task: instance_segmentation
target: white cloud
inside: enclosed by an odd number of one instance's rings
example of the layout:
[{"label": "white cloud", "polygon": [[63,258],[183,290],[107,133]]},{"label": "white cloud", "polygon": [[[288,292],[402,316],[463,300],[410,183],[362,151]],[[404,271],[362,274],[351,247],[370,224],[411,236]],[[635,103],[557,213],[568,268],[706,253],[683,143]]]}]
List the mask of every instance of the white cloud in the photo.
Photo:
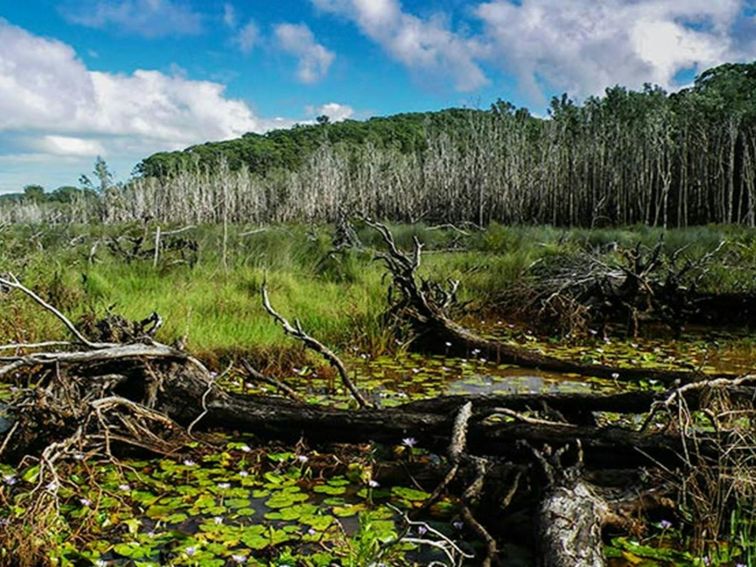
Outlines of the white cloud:
[{"label": "white cloud", "polygon": [[298,80],[306,84],[314,83],[325,77],[335,57],[334,53],[318,43],[309,27],[304,24],[281,23],[275,26],[274,31],[276,44],[278,48],[298,59],[297,74]]},{"label": "white cloud", "polygon": [[506,70],[516,75],[524,91],[533,98],[541,97],[544,82],[551,88],[567,91],[575,95],[598,94],[606,87],[618,83],[636,89],[646,82],[656,83],[666,88],[675,88],[675,75],[682,70],[693,68],[699,70],[729,60],[737,60],[743,56],[733,45],[732,28],[742,10],[742,2],[738,0],[609,0],[598,2],[591,0],[522,0],[521,4],[506,0],[494,0],[477,6],[474,12],[485,25],[485,41],[490,44],[491,61],[500,62]]},{"label": "white cloud", "polygon": [[448,29],[443,14],[426,19],[404,12],[398,0],[311,0],[316,7],[325,12],[339,15],[355,22],[365,35],[382,46],[388,54],[414,72],[433,77],[450,77],[456,89],[462,91],[472,91],[486,84],[487,78],[476,59],[485,53],[485,45],[475,38],[463,36]]},{"label": "white cloud", "polygon": [[71,22],[88,27],[101,29],[111,27],[121,32],[139,35],[150,38],[178,35],[194,35],[202,32],[202,17],[184,3],[172,0],[100,0],[95,3],[88,3],[75,11],[69,10],[64,12],[65,17]]},{"label": "white cloud", "polygon": [[236,34],[233,41],[243,53],[249,54],[259,41],[260,37],[259,28],[253,20],[250,20],[247,24],[240,29]]},{"label": "white cloud", "polygon": [[223,13],[223,20],[225,25],[230,28],[235,28],[237,24],[236,12],[234,6],[229,3],[225,3]]},{"label": "white cloud", "polygon": [[349,119],[354,115],[354,110],[351,106],[340,104],[335,102],[331,102],[315,107],[310,106],[306,109],[308,114],[319,116],[323,115],[328,116],[331,122],[337,122]]},{"label": "white cloud", "polygon": [[191,80],[181,75],[167,75],[158,71],[138,70],[131,74],[114,74],[88,70],[71,47],[61,42],[33,35],[0,19],[0,121],[0,139],[6,147],[26,149],[35,153],[62,156],[89,156],[99,154],[139,159],[154,151],[180,148],[200,142],[235,138],[247,132],[291,125],[293,121],[263,119],[255,115],[244,101],[227,98],[224,85],[215,82]]},{"label": "white cloud", "polygon": [[54,135],[45,135],[33,144],[41,153],[62,156],[69,156],[92,157],[99,155],[104,155],[107,153],[103,145],[98,140],[84,139],[75,137]]}]

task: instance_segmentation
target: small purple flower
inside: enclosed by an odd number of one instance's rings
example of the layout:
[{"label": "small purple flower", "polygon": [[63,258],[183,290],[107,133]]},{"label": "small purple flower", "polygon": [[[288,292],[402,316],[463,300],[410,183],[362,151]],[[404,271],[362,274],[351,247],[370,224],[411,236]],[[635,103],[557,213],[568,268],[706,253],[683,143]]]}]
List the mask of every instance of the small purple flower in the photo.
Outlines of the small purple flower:
[{"label": "small purple flower", "polygon": [[458,530],[463,530],[461,529],[465,526],[464,525],[462,521],[454,521],[452,524],[453,527]]},{"label": "small purple flower", "polygon": [[197,551],[197,548],[194,546],[190,546],[185,549],[185,553],[190,557],[195,555]]},{"label": "small purple flower", "polygon": [[313,528],[309,528],[307,533],[309,534],[307,535],[316,535],[317,533],[317,531]]},{"label": "small purple flower", "polygon": [[118,486],[118,489],[123,492],[127,492],[131,490],[131,488],[129,484],[125,484],[125,483]]},{"label": "small purple flower", "polygon": [[247,561],[247,557],[243,555],[239,554],[235,554],[231,556],[232,559],[235,563],[240,564],[244,563]]},{"label": "small purple flower", "polygon": [[419,535],[422,536],[424,536],[428,531],[427,527],[424,525],[420,525],[417,530]]},{"label": "small purple flower", "polygon": [[3,481],[6,485],[11,486],[15,485],[17,483],[17,479],[15,475],[10,474],[8,475],[4,475],[3,477]]},{"label": "small purple flower", "polygon": [[196,464],[193,460],[189,459],[185,459],[183,462],[184,466],[191,467],[196,466]]},{"label": "small purple flower", "polygon": [[664,519],[659,522],[659,526],[664,530],[666,530],[672,527],[672,523],[668,520]]},{"label": "small purple flower", "polygon": [[304,464],[308,462],[309,458],[305,455],[299,455],[296,457],[299,463]]},{"label": "small purple flower", "polygon": [[409,448],[413,448],[417,443],[417,440],[413,437],[408,437],[403,439],[402,440],[402,445],[403,445]]},{"label": "small purple flower", "polygon": [[82,506],[86,507],[90,507],[92,503],[91,500],[85,498],[81,498],[79,501]]}]

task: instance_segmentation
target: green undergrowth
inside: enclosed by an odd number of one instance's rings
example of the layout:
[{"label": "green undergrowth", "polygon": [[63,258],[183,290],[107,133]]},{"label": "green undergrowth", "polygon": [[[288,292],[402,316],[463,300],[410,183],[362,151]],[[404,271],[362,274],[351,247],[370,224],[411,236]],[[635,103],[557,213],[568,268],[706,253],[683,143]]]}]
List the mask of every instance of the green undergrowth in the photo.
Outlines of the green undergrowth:
[{"label": "green undergrowth", "polygon": [[[357,233],[365,249],[331,255],[331,228],[299,225],[256,228],[230,226],[225,241],[222,226],[196,226],[175,237],[196,242],[198,250],[185,256],[165,250],[155,266],[152,251],[155,226],[102,226],[9,226],[0,231],[0,269],[16,273],[24,283],[75,319],[101,316],[109,310],[137,320],[156,310],[165,322],[158,337],[166,343],[182,339],[194,353],[211,358],[226,354],[250,354],[259,361],[286,360],[290,344],[260,306],[259,285],[267,280],[273,305],[286,317],[299,319],[306,330],[336,348],[356,347],[376,355],[394,349],[393,339],[382,324],[387,285],[382,264],[375,260],[375,252],[384,248],[376,232],[363,227]],[[615,242],[628,247],[639,241],[653,247],[663,232],[641,226],[625,229],[567,230],[550,227],[506,227],[495,224],[482,231],[467,229],[466,235],[452,229],[435,230],[423,224],[391,226],[398,244],[408,250],[416,236],[426,245],[421,274],[440,280],[452,278],[462,281],[459,299],[477,312],[495,309],[494,301],[506,294],[508,287],[526,280],[529,266],[550,256],[574,254],[582,250],[609,248]],[[719,269],[715,265],[704,283],[720,291],[756,289],[756,231],[738,227],[702,227],[665,232],[665,245],[670,251],[686,246],[686,254],[698,257],[727,239],[738,258],[737,269]],[[59,324],[29,301],[14,294],[3,298],[3,316],[0,320],[0,342],[35,341],[63,337]],[[108,243],[114,236],[144,236],[140,258],[129,260],[111,250]]]}]

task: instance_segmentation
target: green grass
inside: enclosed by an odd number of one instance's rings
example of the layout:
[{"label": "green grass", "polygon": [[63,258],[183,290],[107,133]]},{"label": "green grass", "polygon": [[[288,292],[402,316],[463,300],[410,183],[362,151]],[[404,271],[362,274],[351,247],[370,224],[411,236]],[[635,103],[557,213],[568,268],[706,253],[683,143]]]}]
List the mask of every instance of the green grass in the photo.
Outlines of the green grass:
[{"label": "green grass", "polygon": [[[366,227],[359,228],[359,237],[368,250],[330,258],[330,227],[274,226],[245,236],[245,227],[230,226],[225,263],[222,252],[223,231],[221,226],[200,226],[181,235],[199,242],[196,265],[172,264],[177,254],[167,252],[155,268],[151,257],[128,262],[107,250],[107,237],[128,232],[139,235],[142,226],[12,226],[0,233],[0,271],[13,271],[27,284],[75,319],[87,314],[103,315],[108,309],[136,320],[157,311],[166,323],[159,336],[167,343],[185,336],[192,351],[201,354],[233,352],[268,352],[293,346],[260,306],[259,285],[267,279],[273,305],[289,319],[299,318],[307,331],[339,349],[353,346],[379,353],[392,343],[380,321],[387,300],[383,265],[373,259],[373,251],[383,248],[377,233]],[[497,225],[464,236],[453,230],[432,230],[424,224],[391,226],[400,247],[410,248],[415,235],[427,246],[421,273],[439,280],[453,278],[461,280],[460,299],[473,302],[473,307],[484,308],[527,274],[528,267],[536,260],[618,242],[629,247],[638,240],[651,247],[661,235],[661,231],[640,227],[621,229],[565,230],[548,227],[508,227]],[[724,239],[731,240],[745,270],[756,273],[756,231],[735,227],[700,227],[666,232],[665,244],[672,249],[688,245],[687,253],[701,255]],[[0,342],[40,340],[63,336],[59,323],[16,294],[1,298]],[[712,270],[709,284],[725,290],[754,280],[732,270]],[[87,261],[93,244],[100,240],[94,264]],[[145,233],[149,250],[154,227]],[[448,251],[463,244],[465,251]]]}]

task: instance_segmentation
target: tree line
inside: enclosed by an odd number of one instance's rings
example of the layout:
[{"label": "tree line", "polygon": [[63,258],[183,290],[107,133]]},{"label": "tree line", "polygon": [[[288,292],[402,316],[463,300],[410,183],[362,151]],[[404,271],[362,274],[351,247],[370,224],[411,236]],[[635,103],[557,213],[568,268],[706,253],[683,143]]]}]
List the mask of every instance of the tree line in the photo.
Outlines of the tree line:
[{"label": "tree line", "polygon": [[[616,86],[579,104],[565,95],[552,99],[547,118],[540,118],[499,99],[487,110],[457,109],[330,124],[326,121],[218,143],[208,143],[179,152],[159,153],[143,160],[134,179],[117,187],[102,181],[97,200],[80,196],[55,213],[61,218],[115,222],[152,218],[168,222],[258,222],[331,220],[347,211],[400,221],[537,223],[564,226],[643,225],[673,227],[710,223],[739,223],[756,227],[756,63],[722,65],[699,74],[692,86],[672,94],[648,84],[639,92]],[[45,216],[45,207],[24,201],[28,209],[15,208],[16,216]]]}]

